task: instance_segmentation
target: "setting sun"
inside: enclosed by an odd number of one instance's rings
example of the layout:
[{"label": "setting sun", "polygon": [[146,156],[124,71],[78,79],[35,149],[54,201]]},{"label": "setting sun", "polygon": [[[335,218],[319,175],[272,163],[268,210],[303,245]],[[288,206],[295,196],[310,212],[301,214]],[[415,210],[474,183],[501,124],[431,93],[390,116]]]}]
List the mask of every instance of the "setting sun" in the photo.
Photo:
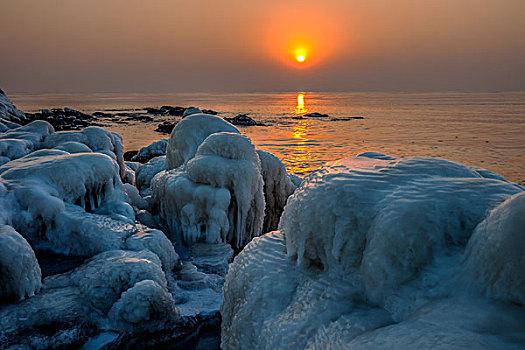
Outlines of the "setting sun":
[{"label": "setting sun", "polygon": [[295,52],[295,59],[298,63],[302,63],[305,62],[306,58],[306,50],[302,49],[297,49]]}]

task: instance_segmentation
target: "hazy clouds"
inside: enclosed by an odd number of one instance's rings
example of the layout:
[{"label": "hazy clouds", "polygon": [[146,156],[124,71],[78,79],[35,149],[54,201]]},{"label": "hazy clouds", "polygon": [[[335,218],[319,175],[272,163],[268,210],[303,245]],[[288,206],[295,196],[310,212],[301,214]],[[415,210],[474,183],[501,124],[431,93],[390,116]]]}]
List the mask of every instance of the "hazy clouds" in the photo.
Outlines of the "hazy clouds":
[{"label": "hazy clouds", "polygon": [[[384,90],[416,91],[445,90],[525,90],[525,0],[428,0],[424,1],[406,0],[243,1],[189,0],[184,1],[94,0],[0,0],[0,86],[10,92],[183,91]],[[312,37],[319,57],[328,52],[322,59],[306,69],[297,69],[279,59],[281,32],[283,39],[293,31]]]}]

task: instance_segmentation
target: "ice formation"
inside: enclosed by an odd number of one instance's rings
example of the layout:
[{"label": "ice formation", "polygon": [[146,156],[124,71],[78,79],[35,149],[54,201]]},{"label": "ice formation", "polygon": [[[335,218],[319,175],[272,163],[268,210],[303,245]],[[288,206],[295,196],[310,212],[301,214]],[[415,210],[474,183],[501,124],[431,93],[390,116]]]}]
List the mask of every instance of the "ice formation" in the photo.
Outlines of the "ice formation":
[{"label": "ice formation", "polygon": [[[50,348],[107,346],[118,347],[131,344],[140,347],[173,340],[175,344],[198,335],[204,323],[217,324],[223,279],[233,253],[229,244],[198,244],[184,251],[182,260],[165,233],[155,228],[159,219],[148,212],[151,179],[165,168],[165,156],[157,157],[145,164],[123,161],[121,137],[97,127],[90,127],[78,132],[56,132],[46,121],[36,121],[22,126],[2,118],[0,129],[0,298],[0,347]],[[146,157],[157,154],[159,145],[144,151]],[[150,227],[136,223],[136,215]],[[229,194],[227,189],[216,188],[220,192]],[[135,187],[135,177],[142,191]],[[143,334],[157,334],[147,338]]]},{"label": "ice formation", "polygon": [[133,161],[144,163],[148,161],[153,158],[166,155],[166,150],[168,142],[168,139],[162,139],[157,141],[156,141],[149,145],[140,149],[138,153],[134,156],[132,158]]},{"label": "ice formation", "polygon": [[525,345],[525,311],[523,307],[524,284],[521,271],[525,269],[523,256],[523,188],[453,162],[429,158],[395,158],[378,154],[365,154],[336,162],[308,176],[289,199],[279,224],[279,230],[254,239],[235,259],[227,273],[222,310],[222,349],[255,348],[262,349],[285,348],[455,348],[519,348]]},{"label": "ice formation", "polygon": [[0,91],[0,132],[5,131],[14,127],[13,123],[21,124],[26,118],[25,114],[16,108],[14,105],[1,89]]},{"label": "ice formation", "polygon": [[[159,173],[154,179],[152,186],[153,190],[153,201],[161,218],[163,219],[175,242],[189,244],[202,240],[210,243],[227,242],[237,249],[242,248],[251,238],[261,234],[264,215],[264,204],[263,183],[259,158],[254,147],[248,138],[237,133],[224,132],[210,134],[200,145],[193,156],[180,168]],[[198,118],[211,116],[197,114],[187,118],[183,121],[191,121]],[[170,153],[171,143],[168,148],[168,158]],[[184,139],[185,135],[181,133],[180,137]],[[212,118],[211,122],[217,121]]]},{"label": "ice formation", "polygon": [[41,148],[60,148],[69,147],[63,145],[72,142],[80,143],[85,145],[94,152],[103,153],[109,156],[117,162],[119,166],[119,173],[122,179],[125,174],[125,165],[123,155],[123,147],[120,135],[107,131],[102,128],[94,126],[91,126],[77,132],[68,132],[64,131],[51,133],[44,138]]},{"label": "ice formation", "polygon": [[525,192],[522,192],[508,199],[493,210],[484,221],[478,225],[469,242],[466,253],[466,264],[467,274],[472,278],[475,289],[483,291],[492,298],[525,306],[525,274],[523,273],[525,266]]},{"label": "ice formation", "polygon": [[135,183],[141,194],[145,197],[151,194],[150,188],[153,177],[161,171],[165,170],[166,166],[166,156],[161,156],[150,159],[146,164],[141,165],[138,169],[135,174]]},{"label": "ice formation", "polygon": [[278,223],[288,197],[292,194],[297,186],[292,181],[289,175],[286,171],[284,164],[274,155],[265,151],[259,150],[257,152],[260,158],[262,175],[264,182],[265,206],[265,210],[263,230],[264,233],[277,229]]},{"label": "ice formation", "polygon": [[10,226],[0,225],[0,303],[16,301],[32,296],[41,289],[41,271],[33,250],[24,238]]},{"label": "ice formation", "polygon": [[226,132],[239,133],[239,131],[231,124],[218,117],[211,115],[198,113],[189,115],[177,124],[171,133],[167,149],[166,169],[174,169],[184,164],[194,156],[200,144],[209,136],[214,133],[221,132]]}]

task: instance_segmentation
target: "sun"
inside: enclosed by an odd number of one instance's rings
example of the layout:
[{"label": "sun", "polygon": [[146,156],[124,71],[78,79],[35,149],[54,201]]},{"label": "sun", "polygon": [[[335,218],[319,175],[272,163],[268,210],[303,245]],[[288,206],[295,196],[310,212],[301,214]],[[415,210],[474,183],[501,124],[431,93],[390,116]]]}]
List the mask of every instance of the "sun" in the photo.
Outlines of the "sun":
[{"label": "sun", "polygon": [[299,48],[295,50],[294,55],[296,62],[300,63],[304,63],[306,61],[307,55],[306,50],[302,48]]}]

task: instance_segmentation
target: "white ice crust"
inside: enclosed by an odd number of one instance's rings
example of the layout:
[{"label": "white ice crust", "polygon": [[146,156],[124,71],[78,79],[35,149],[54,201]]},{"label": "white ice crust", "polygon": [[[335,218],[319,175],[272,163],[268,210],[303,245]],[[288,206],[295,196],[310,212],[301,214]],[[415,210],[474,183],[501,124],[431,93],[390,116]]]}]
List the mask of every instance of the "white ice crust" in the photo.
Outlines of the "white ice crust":
[{"label": "white ice crust", "polygon": [[5,225],[0,225],[0,303],[4,303],[10,301],[17,301],[32,296],[41,289],[41,271],[33,250],[26,240],[17,232],[12,227]]},{"label": "white ice crust", "polygon": [[[25,114],[16,108],[10,99],[6,96],[2,90],[0,90],[0,131],[4,131],[13,127],[12,123],[20,123],[26,119]],[[5,128],[2,127],[5,126]]]},{"label": "white ice crust", "polygon": [[[264,215],[264,197],[260,161],[253,145],[248,138],[237,133],[219,132],[210,135],[200,145],[192,158],[186,161],[182,167],[158,173],[153,180],[153,200],[161,217],[171,234],[172,240],[178,243],[190,244],[198,241],[231,243],[234,248],[240,249],[252,238],[261,234]],[[210,116],[197,114],[184,119],[184,121],[202,117],[211,118],[211,123],[217,121]],[[167,149],[169,158],[171,142]]]},{"label": "white ice crust", "polygon": [[525,311],[523,307],[524,284],[521,271],[525,269],[523,254],[523,188],[453,162],[429,158],[395,158],[378,154],[366,154],[334,163],[307,177],[297,191],[289,198],[279,225],[279,230],[255,239],[234,259],[226,278],[222,311],[222,349],[245,348],[271,349],[278,348],[386,348],[518,348],[525,345]]},{"label": "white ice crust", "polygon": [[171,133],[167,149],[166,169],[174,169],[184,164],[194,156],[200,144],[211,134],[219,132],[225,132],[240,133],[235,127],[221,118],[211,115],[199,113],[193,114],[186,117],[177,124]]}]

